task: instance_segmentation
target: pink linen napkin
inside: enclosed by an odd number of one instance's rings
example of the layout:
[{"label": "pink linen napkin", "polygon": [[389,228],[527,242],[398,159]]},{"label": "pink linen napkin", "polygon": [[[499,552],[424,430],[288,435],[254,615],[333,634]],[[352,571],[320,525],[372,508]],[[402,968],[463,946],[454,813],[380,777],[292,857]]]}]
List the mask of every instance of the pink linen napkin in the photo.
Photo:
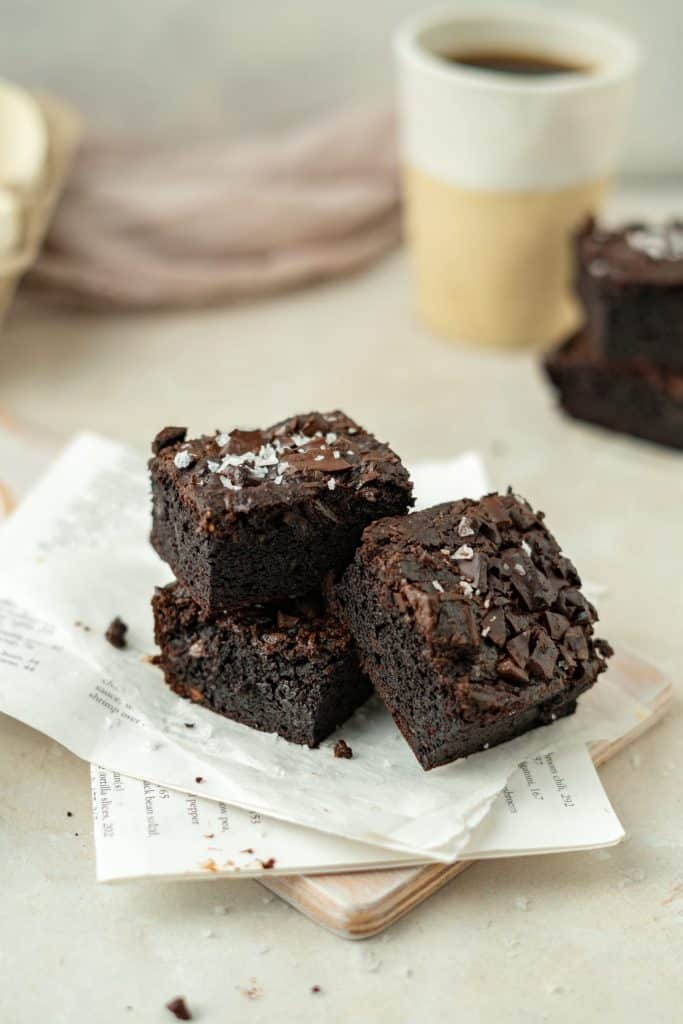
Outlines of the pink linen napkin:
[{"label": "pink linen napkin", "polygon": [[131,308],[177,307],[250,299],[354,271],[372,262],[398,243],[400,236],[398,166],[393,115],[388,107],[361,108],[339,113],[284,134],[255,140],[198,144],[108,143],[91,139],[84,143],[40,257],[26,280],[26,287],[60,301],[88,307]]}]

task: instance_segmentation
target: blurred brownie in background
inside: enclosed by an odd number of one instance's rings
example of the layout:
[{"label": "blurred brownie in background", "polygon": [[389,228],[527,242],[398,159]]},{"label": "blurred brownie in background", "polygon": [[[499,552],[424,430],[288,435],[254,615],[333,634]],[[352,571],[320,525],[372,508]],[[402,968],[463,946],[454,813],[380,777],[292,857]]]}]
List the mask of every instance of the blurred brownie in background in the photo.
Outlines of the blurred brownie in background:
[{"label": "blurred brownie in background", "polygon": [[590,335],[585,331],[573,337],[546,358],[545,368],[558,393],[559,401],[566,412],[575,418],[671,447],[683,449],[683,371],[666,370],[642,360],[627,362],[613,362],[603,356],[591,342]]},{"label": "blurred brownie in background", "polygon": [[591,220],[580,234],[577,242],[578,264],[578,289],[586,311],[586,327],[598,352],[606,359],[620,362],[638,360],[668,370],[683,371],[683,223],[674,222],[657,226],[632,224],[616,230],[602,229]]},{"label": "blurred brownie in background", "polygon": [[683,224],[676,222],[654,227],[636,223],[616,230],[605,230],[590,220],[577,237],[577,290],[585,309],[584,328],[545,357],[544,367],[558,394],[560,403],[569,416],[677,449],[683,448]]}]

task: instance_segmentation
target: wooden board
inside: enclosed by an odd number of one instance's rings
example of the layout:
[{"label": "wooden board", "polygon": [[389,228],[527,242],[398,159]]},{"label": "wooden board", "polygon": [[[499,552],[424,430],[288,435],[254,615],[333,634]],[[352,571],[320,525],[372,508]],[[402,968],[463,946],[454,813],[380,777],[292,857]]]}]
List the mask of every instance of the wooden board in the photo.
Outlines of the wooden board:
[{"label": "wooden board", "polygon": [[[384,930],[470,866],[474,861],[459,861],[448,865],[440,864],[352,873],[306,876],[275,877],[261,883],[314,921],[338,935],[350,939],[369,938]],[[672,693],[671,685],[657,669],[634,656],[624,655],[614,659],[624,689],[652,712],[617,741],[596,743],[590,748],[594,763],[599,766],[629,745],[662,718],[670,706]]]}]

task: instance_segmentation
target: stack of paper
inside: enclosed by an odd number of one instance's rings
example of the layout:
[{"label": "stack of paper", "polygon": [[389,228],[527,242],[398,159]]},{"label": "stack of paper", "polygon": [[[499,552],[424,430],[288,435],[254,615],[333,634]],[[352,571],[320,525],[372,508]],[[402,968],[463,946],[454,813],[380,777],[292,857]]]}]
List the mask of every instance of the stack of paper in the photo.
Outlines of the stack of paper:
[{"label": "stack of paper", "polygon": [[[332,756],[334,737],[313,751],[225,720],[172,695],[146,657],[152,649],[150,597],[154,587],[170,577],[148,545],[148,496],[144,460],[121,446],[90,435],[74,441],[0,532],[0,709],[49,735],[94,764],[93,785],[99,878],[161,877],[259,874],[263,871],[316,872],[585,848],[617,842],[623,834],[586,752],[585,742],[617,738],[649,714],[620,684],[617,668],[581,700],[578,714],[455,764],[424,774],[379,701],[373,700],[342,728],[355,758],[341,762]],[[482,493],[487,487],[480,460],[470,457],[418,469],[413,475],[424,503]],[[104,641],[104,629],[117,613],[129,623],[129,649],[117,652]]]}]

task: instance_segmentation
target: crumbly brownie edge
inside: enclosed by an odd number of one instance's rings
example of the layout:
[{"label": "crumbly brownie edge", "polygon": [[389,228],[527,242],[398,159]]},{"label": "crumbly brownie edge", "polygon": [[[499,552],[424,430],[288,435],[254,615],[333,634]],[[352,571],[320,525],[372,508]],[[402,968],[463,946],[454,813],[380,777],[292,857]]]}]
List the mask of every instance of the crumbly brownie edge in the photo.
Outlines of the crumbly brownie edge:
[{"label": "crumbly brownie edge", "polygon": [[[505,694],[509,704],[508,712],[488,716],[485,709],[471,715],[469,722],[462,719],[449,687],[457,681],[457,671],[448,679],[440,678],[416,629],[410,627],[398,612],[389,613],[372,573],[356,559],[335,587],[336,599],[359,648],[362,666],[424,770],[428,770],[502,743],[536,727],[548,724],[575,711],[577,698],[595,683],[600,672],[595,661],[574,685],[553,690],[550,686],[535,687],[536,699],[531,704],[527,688]],[[463,678],[467,669],[463,663]]]},{"label": "crumbly brownie edge", "polygon": [[402,514],[405,510],[404,497],[393,492],[372,508],[372,519],[359,507],[349,507],[345,518],[313,509],[317,517],[306,516],[306,509],[301,502],[291,509],[286,521],[274,522],[270,531],[250,528],[248,524],[241,525],[231,544],[196,529],[191,513],[170,484],[153,478],[153,520],[151,543],[160,556],[203,608],[212,614],[231,609],[304,595],[319,586],[325,574],[331,570],[341,570],[349,563],[360,541],[363,530],[374,518]]},{"label": "crumbly brownie edge", "polygon": [[176,583],[157,591],[153,599],[156,639],[161,651],[159,662],[168,685],[178,694],[242,724],[266,732],[275,732],[289,741],[314,747],[345,721],[371,694],[370,682],[361,673],[355,648],[349,639],[344,643],[321,636],[319,649],[305,660],[274,648],[266,655],[264,646],[251,642],[247,631],[220,629],[200,612],[188,616],[174,596]]}]

